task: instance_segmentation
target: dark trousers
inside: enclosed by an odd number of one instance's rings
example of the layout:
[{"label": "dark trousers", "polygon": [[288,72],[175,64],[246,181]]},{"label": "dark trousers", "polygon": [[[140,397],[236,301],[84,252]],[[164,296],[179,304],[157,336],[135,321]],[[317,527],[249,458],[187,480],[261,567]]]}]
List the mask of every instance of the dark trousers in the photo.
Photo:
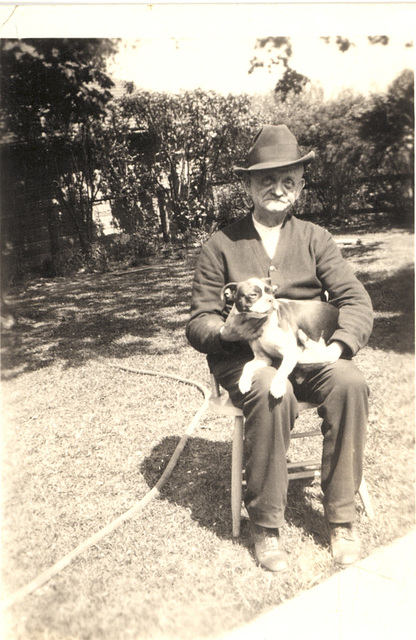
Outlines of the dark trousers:
[{"label": "dark trousers", "polygon": [[245,459],[247,488],[245,498],[245,504],[251,520],[255,523],[267,527],[281,527],[284,522],[284,513],[287,501],[288,476],[286,454],[290,441],[290,433],[298,413],[298,400],[318,403],[318,413],[322,420],[323,448],[322,455],[321,484],[324,496],[324,507],[327,519],[333,523],[352,522],[356,519],[354,498],[362,479],[362,468],[368,413],[368,402],[369,390],[363,375],[351,361],[342,359],[335,363],[308,373],[305,380],[297,385],[294,378],[288,381],[286,394],[279,400],[272,399],[269,392],[271,381],[276,369],[267,366],[255,373],[251,390],[243,396],[238,389],[238,383],[244,362],[229,362],[213,371],[219,383],[228,391],[233,402],[244,410],[245,422]]}]

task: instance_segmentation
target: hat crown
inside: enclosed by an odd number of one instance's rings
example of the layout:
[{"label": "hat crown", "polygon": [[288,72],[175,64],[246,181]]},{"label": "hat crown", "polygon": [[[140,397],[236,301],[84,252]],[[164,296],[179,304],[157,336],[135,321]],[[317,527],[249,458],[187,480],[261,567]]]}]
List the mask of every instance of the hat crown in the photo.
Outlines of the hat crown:
[{"label": "hat crown", "polygon": [[301,156],[297,141],[286,125],[264,125],[255,136],[253,143],[247,158],[248,166],[275,160],[278,162],[292,162],[298,160]]},{"label": "hat crown", "polygon": [[242,174],[248,171],[285,167],[295,165],[306,164],[314,158],[315,154],[311,151],[302,157],[296,138],[285,124],[278,125],[265,125],[257,132],[247,156],[247,167],[234,167],[237,174]]}]

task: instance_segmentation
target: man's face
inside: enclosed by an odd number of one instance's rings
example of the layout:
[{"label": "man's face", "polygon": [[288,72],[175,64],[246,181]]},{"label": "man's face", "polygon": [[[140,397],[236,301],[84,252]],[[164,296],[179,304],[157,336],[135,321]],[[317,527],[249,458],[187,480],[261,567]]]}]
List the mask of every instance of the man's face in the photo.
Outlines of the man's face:
[{"label": "man's face", "polygon": [[279,214],[285,213],[296,201],[304,185],[303,172],[303,166],[298,166],[293,168],[270,169],[254,171],[250,172],[249,176],[246,180],[245,185],[246,190],[250,195],[253,201],[255,212],[260,214],[271,215],[276,214],[279,218]]}]

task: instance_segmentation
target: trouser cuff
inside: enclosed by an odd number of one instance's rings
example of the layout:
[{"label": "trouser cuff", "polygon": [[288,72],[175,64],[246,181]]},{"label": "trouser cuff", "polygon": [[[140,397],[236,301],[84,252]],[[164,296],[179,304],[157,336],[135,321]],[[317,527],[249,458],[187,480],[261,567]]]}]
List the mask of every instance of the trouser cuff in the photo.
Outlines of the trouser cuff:
[{"label": "trouser cuff", "polygon": [[331,523],[338,524],[350,522],[355,522],[357,518],[356,510],[354,503],[352,506],[348,506],[336,507],[329,505],[324,505],[325,516],[326,520]]},{"label": "trouser cuff", "polygon": [[263,512],[257,509],[254,509],[246,506],[249,517],[251,522],[260,526],[268,528],[281,528],[285,523],[284,513],[280,511],[272,512]]}]

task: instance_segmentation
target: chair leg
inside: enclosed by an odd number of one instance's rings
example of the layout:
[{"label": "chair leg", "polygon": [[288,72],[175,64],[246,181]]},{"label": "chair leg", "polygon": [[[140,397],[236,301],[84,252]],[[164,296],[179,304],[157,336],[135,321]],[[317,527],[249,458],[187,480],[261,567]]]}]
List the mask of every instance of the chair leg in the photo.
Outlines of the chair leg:
[{"label": "chair leg", "polygon": [[365,513],[369,519],[374,519],[374,512],[372,506],[371,501],[366,483],[365,478],[363,477],[359,488],[358,493],[363,505]]},{"label": "chair leg", "polygon": [[235,416],[232,450],[231,481],[231,499],[232,521],[232,533],[234,538],[239,537],[240,533],[241,510],[242,496],[242,479],[243,457],[243,430],[244,418],[241,416]]}]

